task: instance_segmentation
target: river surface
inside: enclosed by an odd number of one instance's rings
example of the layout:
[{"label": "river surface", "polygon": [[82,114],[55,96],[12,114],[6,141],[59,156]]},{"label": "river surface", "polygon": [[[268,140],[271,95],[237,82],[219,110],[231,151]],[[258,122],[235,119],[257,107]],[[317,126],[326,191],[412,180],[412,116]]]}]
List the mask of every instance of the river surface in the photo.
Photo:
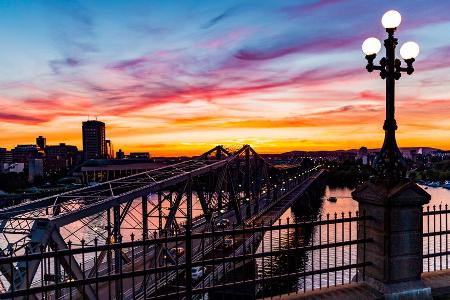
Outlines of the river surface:
[{"label": "river surface", "polygon": [[[354,264],[357,262],[357,249],[356,245],[347,246],[311,251],[295,251],[291,254],[274,255],[263,258],[257,260],[257,270],[259,278],[271,277],[289,272],[293,274],[297,272],[300,276],[294,276],[280,280],[273,280],[259,288],[259,294],[263,297],[282,293],[306,290],[350,282],[356,274],[356,268],[308,276],[304,276],[303,272]],[[287,249],[294,249],[298,247],[345,241],[355,239],[357,235],[356,222],[347,222],[336,225],[325,225],[308,228],[284,230],[276,230],[265,233],[264,240],[256,252],[266,252]],[[315,196],[315,200],[321,203],[318,207],[311,209],[315,220],[341,218],[343,212],[345,217],[355,216],[358,209],[358,203],[350,197],[353,189],[345,188],[331,188],[327,185],[322,192]],[[430,210],[446,209],[445,205],[450,205],[450,190],[442,188],[434,188],[425,188],[432,198],[428,206]],[[445,234],[435,238],[424,238],[424,254],[429,253],[444,251],[450,248],[450,239]],[[444,216],[428,217],[424,218],[424,232],[429,232],[445,230],[450,218],[447,213],[448,219]],[[445,268],[449,265],[450,256],[442,256],[431,259],[423,259],[424,272]],[[305,209],[311,213],[310,209],[301,206],[288,209],[281,219],[281,223],[304,220]],[[337,197],[337,202],[326,201],[331,196]],[[423,210],[428,210],[426,205]]]}]

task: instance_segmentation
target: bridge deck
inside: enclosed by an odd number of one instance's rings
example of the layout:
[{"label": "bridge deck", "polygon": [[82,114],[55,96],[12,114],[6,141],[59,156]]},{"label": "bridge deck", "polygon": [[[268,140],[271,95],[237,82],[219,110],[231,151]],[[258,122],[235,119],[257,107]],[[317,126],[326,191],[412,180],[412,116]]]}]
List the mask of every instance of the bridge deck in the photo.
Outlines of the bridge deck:
[{"label": "bridge deck", "polygon": [[[245,222],[247,225],[254,224],[272,224],[280,218],[288,208],[292,206],[296,200],[300,198],[316,181],[316,180],[322,176],[324,170],[320,170],[315,175],[308,178],[302,182],[296,187],[281,197],[276,201],[265,207],[257,214]],[[227,273],[236,269],[236,264],[229,262],[218,265],[201,280],[195,287],[195,289],[205,288],[224,277]],[[241,239],[243,241],[228,257],[232,257],[239,256],[245,253],[250,249],[255,249],[260,243],[264,235],[263,233],[258,232],[256,233],[247,235]],[[199,299],[203,298],[203,295],[195,295],[193,299]]]},{"label": "bridge deck", "polygon": [[282,216],[287,209],[293,205],[295,201],[303,195],[307,189],[311,187],[319,177],[323,174],[324,170],[320,170],[315,176],[311,176],[296,187],[277,201],[272,204],[268,206],[259,213],[246,222],[248,224],[254,223],[255,224],[260,224],[262,223],[267,224],[270,222],[272,224]]}]

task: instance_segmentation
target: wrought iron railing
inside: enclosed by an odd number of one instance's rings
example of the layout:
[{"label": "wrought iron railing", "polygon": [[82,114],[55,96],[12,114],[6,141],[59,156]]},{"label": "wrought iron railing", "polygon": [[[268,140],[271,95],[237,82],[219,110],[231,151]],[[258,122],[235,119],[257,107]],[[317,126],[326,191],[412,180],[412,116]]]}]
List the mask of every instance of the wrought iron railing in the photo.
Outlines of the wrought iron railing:
[{"label": "wrought iron railing", "polygon": [[450,211],[447,204],[443,206],[439,205],[428,206],[424,208],[423,215],[423,271],[427,272],[445,269],[449,269],[450,247],[449,248],[450,238],[449,240],[450,229],[449,225]]},{"label": "wrought iron railing", "polygon": [[[91,247],[83,243],[78,248],[69,243],[67,249],[52,250],[45,248],[34,254],[0,257],[1,279],[5,290],[0,295],[0,299],[26,297],[44,299],[56,298],[65,299],[89,298],[100,299],[203,299],[207,294],[235,296],[260,297],[264,298],[287,293],[297,293],[309,290],[348,283],[358,279],[363,281],[366,267],[371,263],[365,260],[365,246],[372,241],[364,233],[357,235],[358,223],[360,230],[365,230],[364,223],[368,217],[350,213],[291,221],[290,219],[240,226],[231,225],[226,229],[212,229],[201,233],[179,234],[172,236],[154,236],[150,239],[138,240],[131,234],[130,242],[117,241],[100,246],[97,242]],[[38,263],[39,269],[37,278],[25,278],[30,288],[19,288],[14,285],[18,273],[17,262],[23,267]],[[76,269],[73,264],[78,264]]]}]

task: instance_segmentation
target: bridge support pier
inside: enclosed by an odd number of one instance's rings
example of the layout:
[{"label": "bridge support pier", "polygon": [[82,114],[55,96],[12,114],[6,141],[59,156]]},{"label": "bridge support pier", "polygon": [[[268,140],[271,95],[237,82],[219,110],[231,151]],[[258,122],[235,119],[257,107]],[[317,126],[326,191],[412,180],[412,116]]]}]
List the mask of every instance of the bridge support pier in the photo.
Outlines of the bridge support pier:
[{"label": "bridge support pier", "polygon": [[358,239],[370,238],[374,241],[366,245],[358,245],[358,262],[371,262],[371,265],[359,270],[357,276],[358,281],[363,280],[371,286],[383,294],[385,299],[431,299],[431,289],[425,286],[421,280],[422,267],[423,263],[422,256],[423,247],[422,234],[422,205],[427,204],[431,196],[413,182],[409,181],[391,182],[380,180],[376,182],[367,182],[355,190],[352,194],[353,198],[359,202],[359,212],[366,215],[370,218],[358,225]]}]

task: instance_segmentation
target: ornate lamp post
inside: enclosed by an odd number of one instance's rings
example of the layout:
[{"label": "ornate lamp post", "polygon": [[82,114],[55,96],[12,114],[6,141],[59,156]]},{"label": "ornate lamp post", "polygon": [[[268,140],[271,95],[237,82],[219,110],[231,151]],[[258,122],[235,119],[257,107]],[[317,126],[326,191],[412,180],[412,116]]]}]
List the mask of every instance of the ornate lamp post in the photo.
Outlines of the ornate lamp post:
[{"label": "ornate lamp post", "polygon": [[395,139],[396,124],[394,99],[395,81],[400,78],[402,73],[412,74],[414,70],[412,65],[419,52],[419,46],[413,42],[407,42],[400,48],[400,53],[406,63],[406,67],[401,67],[401,61],[395,57],[395,51],[398,41],[394,36],[394,32],[401,22],[401,15],[395,11],[388,11],[383,15],[382,24],[386,29],[388,36],[384,43],[386,50],[386,56],[381,59],[379,65],[375,65],[373,61],[381,48],[381,42],[375,38],[369,38],[363,42],[362,48],[368,61],[366,69],[370,72],[376,70],[380,72],[380,77],[386,80],[386,119],[384,123],[385,137],[384,143],[380,152],[374,163],[375,168],[378,174],[377,180],[370,180],[357,187],[352,194],[353,198],[358,202],[358,210],[371,217],[359,227],[358,238],[371,237],[373,241],[368,248],[358,247],[358,257],[364,257],[366,261],[370,261],[372,265],[358,271],[358,279],[362,278],[367,284],[382,294],[382,299],[431,299],[431,289],[421,281],[423,241],[422,236],[422,206],[430,201],[431,196],[411,180],[402,180],[406,172],[406,168]]},{"label": "ornate lamp post", "polygon": [[384,41],[384,45],[386,50],[386,56],[381,59],[378,65],[373,64],[377,54],[381,49],[381,43],[376,37],[371,37],[365,40],[362,45],[362,49],[368,62],[366,68],[368,72],[379,71],[380,77],[386,80],[386,117],[383,128],[385,131],[385,139],[381,150],[374,162],[373,166],[379,177],[387,179],[399,179],[405,176],[406,170],[406,165],[398,148],[395,136],[395,132],[397,128],[395,117],[395,81],[401,78],[401,73],[405,72],[409,75],[414,72],[413,63],[419,52],[419,46],[414,42],[407,42],[403,44],[400,50],[400,54],[406,63],[406,67],[401,67],[402,61],[396,57],[395,51],[398,41],[394,36],[395,31],[401,22],[401,17],[400,13],[394,10],[390,10],[383,15],[382,20],[382,24],[386,29],[388,36]]}]

